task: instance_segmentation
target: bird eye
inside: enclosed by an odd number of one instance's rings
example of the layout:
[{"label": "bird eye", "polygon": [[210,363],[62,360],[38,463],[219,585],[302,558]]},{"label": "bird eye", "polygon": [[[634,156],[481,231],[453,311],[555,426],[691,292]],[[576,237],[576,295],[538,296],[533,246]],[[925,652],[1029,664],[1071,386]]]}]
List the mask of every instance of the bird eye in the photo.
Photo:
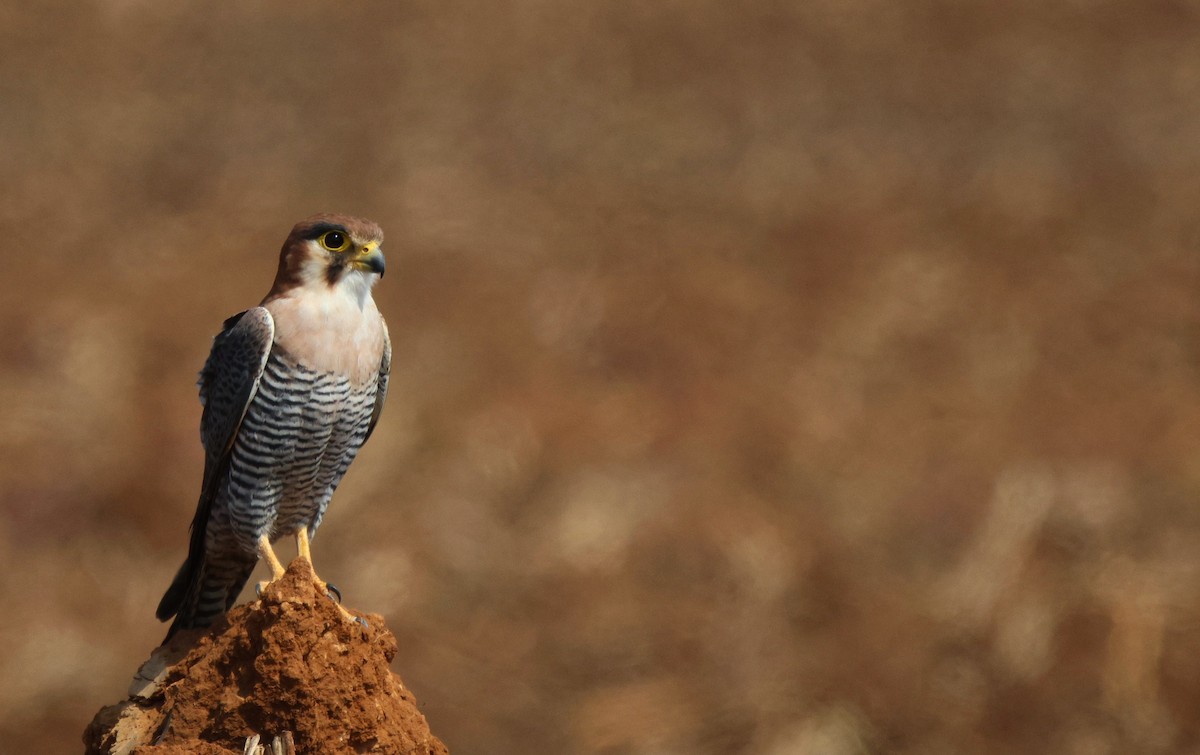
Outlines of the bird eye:
[{"label": "bird eye", "polygon": [[337,252],[345,249],[348,243],[346,237],[342,232],[336,231],[328,231],[320,237],[321,244],[328,250]]}]

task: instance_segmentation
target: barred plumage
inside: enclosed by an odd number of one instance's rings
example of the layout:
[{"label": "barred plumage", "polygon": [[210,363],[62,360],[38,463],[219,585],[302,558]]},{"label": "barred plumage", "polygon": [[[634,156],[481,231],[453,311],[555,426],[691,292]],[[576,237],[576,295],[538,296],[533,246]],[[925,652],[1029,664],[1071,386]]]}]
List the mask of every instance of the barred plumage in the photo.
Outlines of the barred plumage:
[{"label": "barred plumage", "polygon": [[[167,637],[180,628],[206,625],[232,605],[262,554],[279,570],[269,544],[286,535],[295,535],[306,558],[308,540],[316,533],[335,490],[376,423],[386,393],[391,354],[386,329],[370,295],[370,286],[382,271],[378,227],[363,220],[320,215],[296,226],[284,247],[276,283],[261,306],[228,319],[201,374],[202,439],[206,452],[205,472],[188,557],[159,606],[159,619],[176,618]],[[341,234],[351,252],[343,255],[328,239]]]}]

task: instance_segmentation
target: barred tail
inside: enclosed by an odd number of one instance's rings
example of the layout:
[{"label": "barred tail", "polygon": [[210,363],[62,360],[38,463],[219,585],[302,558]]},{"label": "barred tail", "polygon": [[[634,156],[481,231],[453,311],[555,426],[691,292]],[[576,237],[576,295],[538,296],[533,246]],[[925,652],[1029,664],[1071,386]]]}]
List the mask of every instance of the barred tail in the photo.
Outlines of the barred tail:
[{"label": "barred tail", "polygon": [[178,630],[208,626],[233,605],[256,565],[257,557],[240,554],[223,554],[221,559],[211,560],[202,552],[189,555],[161,600],[156,612],[157,618],[162,621],[175,617],[163,642],[169,640]]},{"label": "barred tail", "polygon": [[[156,616],[160,621],[164,621],[180,613],[190,592],[194,592],[193,587],[203,566],[203,554],[199,554],[199,558],[195,558],[191,553],[181,566],[159,604],[156,610]],[[176,627],[172,626],[172,633]]]}]

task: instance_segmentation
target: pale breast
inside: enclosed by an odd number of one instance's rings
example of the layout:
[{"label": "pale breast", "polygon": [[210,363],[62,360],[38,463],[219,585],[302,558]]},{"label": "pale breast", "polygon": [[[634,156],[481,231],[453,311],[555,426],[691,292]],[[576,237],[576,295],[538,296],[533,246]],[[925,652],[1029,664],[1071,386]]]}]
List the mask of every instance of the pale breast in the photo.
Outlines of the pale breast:
[{"label": "pale breast", "polygon": [[318,523],[330,497],[364,440],[370,423],[376,388],[372,382],[356,389],[345,376],[312,370],[298,364],[279,347],[269,357],[255,397],[246,414],[231,455],[227,503],[236,534],[252,548],[253,539],[265,532],[276,535]]},{"label": "pale breast", "polygon": [[377,381],[386,338],[383,320],[372,298],[367,295],[360,308],[357,302],[335,290],[320,293],[306,290],[301,294],[273,299],[263,304],[273,316],[275,327],[275,342],[300,365],[316,372],[346,377],[355,389]]}]

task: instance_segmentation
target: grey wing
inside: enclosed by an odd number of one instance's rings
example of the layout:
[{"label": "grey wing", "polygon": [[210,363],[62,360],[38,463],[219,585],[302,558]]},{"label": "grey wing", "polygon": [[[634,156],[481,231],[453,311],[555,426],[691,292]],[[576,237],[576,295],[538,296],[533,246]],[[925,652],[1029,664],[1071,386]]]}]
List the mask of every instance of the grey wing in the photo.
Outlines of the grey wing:
[{"label": "grey wing", "polygon": [[223,331],[215,338],[210,355],[201,372],[199,383],[201,403],[204,407],[201,420],[201,440],[206,452],[205,466],[200,502],[193,525],[193,537],[197,528],[203,533],[209,507],[223,469],[227,467],[229,455],[246,412],[256,393],[274,339],[274,322],[266,308],[256,307],[226,320]]},{"label": "grey wing", "polygon": [[370,437],[377,423],[384,405],[388,389],[392,351],[389,334],[384,323],[384,342],[380,368],[377,383],[377,389],[370,423],[366,435],[363,440],[364,444]]},{"label": "grey wing", "polygon": [[[220,487],[220,480],[228,466],[230,453],[246,412],[255,394],[273,342],[275,325],[268,311],[259,307],[241,313],[225,321],[223,331],[215,337],[210,355],[201,372],[199,382],[200,398],[204,408],[201,420],[201,440],[206,452],[201,492],[191,527],[188,556],[160,603],[156,613],[159,619],[165,620],[180,612],[197,589],[203,574],[207,526],[213,502]],[[171,634],[177,629],[178,621],[172,625]]]}]

